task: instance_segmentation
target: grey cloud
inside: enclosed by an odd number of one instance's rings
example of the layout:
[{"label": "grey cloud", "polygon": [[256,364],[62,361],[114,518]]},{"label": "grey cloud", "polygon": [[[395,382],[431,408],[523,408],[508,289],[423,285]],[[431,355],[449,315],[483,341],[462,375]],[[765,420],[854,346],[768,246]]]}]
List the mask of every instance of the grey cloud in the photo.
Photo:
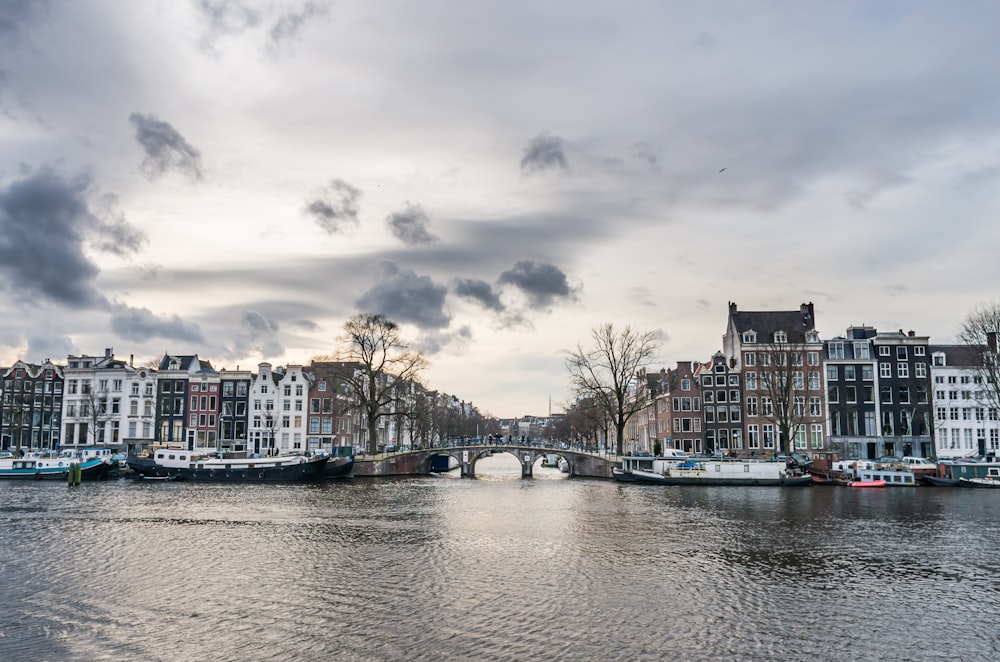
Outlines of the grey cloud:
[{"label": "grey cloud", "polygon": [[176,170],[196,181],[203,177],[200,151],[189,144],[174,127],[154,116],[134,112],[128,116],[136,131],[135,137],[144,150],[146,156],[142,163],[143,173],[151,180],[158,178],[169,170]]},{"label": "grey cloud", "polygon": [[428,276],[419,276],[411,270],[401,270],[393,263],[383,263],[386,274],[383,280],[367,291],[357,300],[356,305],[363,312],[383,315],[398,323],[412,323],[422,328],[442,328],[448,326],[451,318],[444,310],[444,306],[447,289],[444,285],[436,283]]},{"label": "grey cloud", "polygon": [[138,252],[147,241],[147,236],[140,230],[128,222],[122,212],[117,209],[117,197],[111,194],[105,194],[95,204],[105,221],[96,228],[93,244],[102,251],[122,257]]},{"label": "grey cloud", "polygon": [[159,316],[146,308],[136,308],[122,304],[115,304],[112,309],[111,326],[112,331],[124,339],[136,341],[144,341],[154,338],[159,338],[181,342],[200,343],[205,341],[202,333],[197,324],[186,322],[176,314],[172,315]]},{"label": "grey cloud", "polygon": [[530,260],[523,260],[517,262],[512,269],[503,272],[498,279],[501,284],[511,285],[517,288],[528,298],[529,304],[532,308],[544,308],[559,299],[575,300],[575,292],[570,286],[564,273],[557,267],[551,264],[537,262]]},{"label": "grey cloud", "polygon": [[329,2],[320,2],[308,1],[299,6],[289,8],[278,18],[269,31],[269,36],[273,45],[277,45],[295,37],[310,18],[326,15],[329,10]]},{"label": "grey cloud", "polygon": [[58,363],[63,358],[70,354],[76,353],[76,349],[72,339],[59,333],[53,333],[53,336],[37,335],[29,337],[25,357],[31,357],[31,361],[40,361],[48,358]]},{"label": "grey cloud", "polygon": [[236,359],[256,354],[263,358],[268,358],[284,354],[285,350],[284,346],[276,336],[280,329],[279,323],[254,310],[243,311],[238,329],[231,339],[234,345],[226,351],[227,358]]},{"label": "grey cloud", "polygon": [[306,216],[311,216],[320,227],[330,234],[342,232],[350,226],[358,226],[359,208],[358,201],[363,194],[359,189],[340,179],[335,179],[317,193],[315,199],[305,205],[302,211]]},{"label": "grey cloud", "polygon": [[207,21],[208,36],[206,34],[206,41],[219,35],[239,34],[248,29],[255,27],[261,21],[259,13],[247,3],[239,0],[194,0],[194,6]]},{"label": "grey cloud", "polygon": [[106,308],[108,302],[93,284],[100,270],[87,255],[85,249],[87,242],[96,249],[121,255],[139,248],[146,238],[113,209],[113,199],[104,199],[105,211],[113,215],[110,219],[101,218],[89,207],[88,196],[92,191],[89,177],[83,175],[70,180],[49,169],[42,169],[10,184],[6,189],[0,189],[0,272],[3,276],[1,283],[16,296],[49,298],[74,309]]},{"label": "grey cloud", "polygon": [[246,311],[243,316],[243,326],[257,333],[267,333],[272,334],[277,332],[280,327],[277,322],[266,317],[260,313],[255,311]]},{"label": "grey cloud", "polygon": [[390,214],[386,219],[386,224],[391,233],[404,244],[408,246],[424,245],[435,243],[438,238],[427,229],[430,220],[427,214],[421,206],[407,203],[406,210]]},{"label": "grey cloud", "polygon": [[504,311],[504,306],[498,294],[494,292],[492,286],[485,281],[477,279],[456,279],[454,283],[454,292],[460,296],[479,302],[485,308],[499,312]]},{"label": "grey cloud", "polygon": [[47,0],[3,0],[0,4],[0,40],[8,44],[19,38],[27,26],[33,26],[49,11],[51,3]]},{"label": "grey cloud", "polygon": [[546,170],[557,167],[566,172],[570,171],[565,153],[565,145],[562,139],[544,132],[531,140],[525,149],[520,164],[522,172],[529,173]]},{"label": "grey cloud", "polygon": [[471,328],[467,325],[450,332],[434,332],[422,335],[414,344],[414,348],[426,355],[432,356],[447,349],[452,352],[464,350],[472,340],[473,336]]}]

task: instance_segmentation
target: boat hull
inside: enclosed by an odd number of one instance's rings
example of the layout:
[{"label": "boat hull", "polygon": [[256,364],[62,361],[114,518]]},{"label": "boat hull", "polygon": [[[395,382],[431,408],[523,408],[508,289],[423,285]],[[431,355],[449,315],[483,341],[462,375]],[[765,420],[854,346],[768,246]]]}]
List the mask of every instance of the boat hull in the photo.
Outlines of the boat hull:
[{"label": "boat hull", "polygon": [[100,458],[93,458],[79,462],[64,459],[60,460],[52,459],[20,459],[9,459],[0,464],[0,479],[29,480],[68,480],[69,466],[72,462],[81,466],[80,476],[82,480],[91,480],[105,477],[112,466]]},{"label": "boat hull", "polygon": [[1000,481],[992,478],[959,478],[959,485],[963,487],[994,489],[1000,489]]},{"label": "boat hull", "polygon": [[300,482],[323,479],[329,457],[324,456],[295,463],[278,462],[263,459],[252,462],[233,462],[226,466],[212,466],[180,467],[164,466],[151,459],[134,457],[128,458],[127,463],[130,468],[144,478],[164,478],[196,482],[282,483],[283,482]]},{"label": "boat hull", "polygon": [[728,477],[665,475],[648,472],[627,471],[616,468],[612,470],[614,478],[620,482],[643,484],[672,485],[734,486],[808,486],[812,484],[812,476],[807,475],[778,478],[764,478],[752,477],[744,478]]},{"label": "boat hull", "polygon": [[341,478],[351,476],[353,470],[354,460],[354,456],[346,457],[339,456],[330,458],[326,465],[323,475],[324,478]]}]

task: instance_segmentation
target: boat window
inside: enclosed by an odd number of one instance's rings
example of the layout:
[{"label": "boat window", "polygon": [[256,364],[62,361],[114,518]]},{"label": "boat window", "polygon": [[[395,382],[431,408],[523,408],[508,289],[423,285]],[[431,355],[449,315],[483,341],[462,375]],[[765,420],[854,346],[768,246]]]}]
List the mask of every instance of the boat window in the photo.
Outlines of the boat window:
[{"label": "boat window", "polygon": [[745,464],[744,466],[744,470],[745,472],[749,472],[750,470],[750,466],[749,464]]}]

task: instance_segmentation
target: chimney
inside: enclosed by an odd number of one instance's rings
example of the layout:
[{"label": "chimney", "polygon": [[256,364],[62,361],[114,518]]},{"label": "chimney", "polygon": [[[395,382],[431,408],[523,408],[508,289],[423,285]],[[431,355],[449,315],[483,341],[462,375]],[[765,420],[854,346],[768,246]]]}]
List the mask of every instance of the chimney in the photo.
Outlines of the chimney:
[{"label": "chimney", "polygon": [[734,302],[729,302],[729,313],[734,315],[737,311],[737,304]]},{"label": "chimney", "polygon": [[914,330],[910,330],[907,335],[910,337],[914,337],[915,336],[915,332]]},{"label": "chimney", "polygon": [[998,350],[997,336],[997,332],[991,331],[986,333],[987,340],[987,344],[989,349],[992,353],[996,354]]},{"label": "chimney", "polygon": [[109,360],[113,358],[113,348],[106,348],[105,351],[105,358]]},{"label": "chimney", "polygon": [[130,354],[129,361],[129,366],[132,367],[133,367],[134,359],[134,354]]}]

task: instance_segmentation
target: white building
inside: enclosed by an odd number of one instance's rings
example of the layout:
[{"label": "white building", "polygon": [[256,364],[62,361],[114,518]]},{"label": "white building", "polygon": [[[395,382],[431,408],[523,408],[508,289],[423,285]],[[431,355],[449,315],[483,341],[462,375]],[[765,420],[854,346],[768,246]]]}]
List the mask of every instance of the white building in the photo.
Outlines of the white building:
[{"label": "white building", "polygon": [[932,345],[930,349],[932,358],[931,371],[933,388],[934,428],[936,452],[938,459],[993,455],[1000,453],[1000,417],[997,410],[989,404],[992,400],[986,396],[986,389],[996,388],[984,379],[981,349],[966,345]]},{"label": "white building", "polygon": [[61,429],[62,446],[67,448],[96,445],[131,450],[148,443],[155,437],[155,371],[147,368],[136,369],[130,362],[116,359],[109,347],[104,356],[68,355],[65,372],[65,388]]}]

